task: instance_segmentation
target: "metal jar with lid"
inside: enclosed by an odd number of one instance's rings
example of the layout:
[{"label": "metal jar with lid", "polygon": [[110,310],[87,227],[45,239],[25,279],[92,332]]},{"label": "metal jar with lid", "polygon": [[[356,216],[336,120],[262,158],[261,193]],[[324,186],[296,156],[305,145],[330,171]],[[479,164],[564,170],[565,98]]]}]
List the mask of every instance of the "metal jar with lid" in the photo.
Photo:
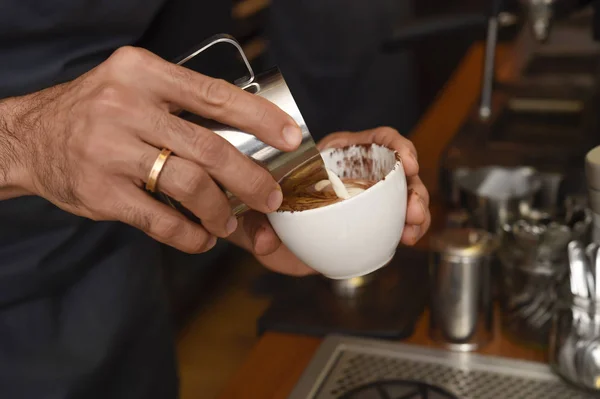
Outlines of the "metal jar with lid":
[{"label": "metal jar with lid", "polygon": [[431,243],[430,279],[431,287],[430,318],[430,335],[431,339],[453,350],[466,351],[474,350],[488,343],[493,337],[494,322],[491,268],[492,255],[498,247],[498,239],[487,231],[476,229],[447,229],[433,237]]}]

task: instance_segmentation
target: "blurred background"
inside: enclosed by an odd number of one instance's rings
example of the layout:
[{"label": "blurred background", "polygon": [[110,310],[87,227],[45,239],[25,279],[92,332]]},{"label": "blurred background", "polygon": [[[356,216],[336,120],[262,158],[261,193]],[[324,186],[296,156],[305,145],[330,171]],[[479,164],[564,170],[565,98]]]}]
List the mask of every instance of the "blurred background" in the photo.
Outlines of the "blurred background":
[{"label": "blurred background", "polygon": [[[571,348],[563,342],[578,342],[570,329],[577,316],[566,310],[563,329],[551,328],[553,317],[562,317],[559,309],[571,309],[580,296],[581,278],[588,280],[587,312],[595,313],[597,297],[591,295],[600,266],[588,260],[585,272],[570,262],[580,248],[567,248],[568,241],[579,240],[594,255],[592,214],[599,211],[590,209],[584,167],[586,153],[599,142],[598,125],[600,50],[597,41],[597,12],[577,12],[556,24],[550,37],[545,39],[546,17],[567,12],[545,13],[544,5],[583,5],[586,1],[505,0],[501,11],[493,7],[497,1],[453,0],[368,0],[233,0],[231,33],[241,44],[255,72],[279,66],[312,134],[317,140],[330,132],[390,125],[413,140],[419,152],[420,173],[432,196],[432,232],[415,248],[400,247],[391,264],[368,277],[331,282],[318,276],[296,279],[269,273],[242,251],[221,242],[207,255],[220,266],[198,267],[198,258],[167,249],[165,274],[178,337],[182,398],[216,397],[266,331],[322,338],[331,333],[414,342],[429,346],[440,342],[447,347],[552,363],[558,373],[564,365],[557,354]],[[202,72],[232,81],[246,73],[233,53],[212,53]],[[169,43],[160,54],[170,60],[205,38]],[[449,261],[444,256],[459,249],[474,254],[469,267]],[[590,324],[580,333],[600,342],[600,324]],[[472,237],[488,237],[499,245],[488,251]],[[194,13],[188,13],[188,26],[193,26]],[[437,234],[437,245],[428,245]],[[232,59],[241,67],[232,69]],[[467,324],[468,335],[460,334]]]}]

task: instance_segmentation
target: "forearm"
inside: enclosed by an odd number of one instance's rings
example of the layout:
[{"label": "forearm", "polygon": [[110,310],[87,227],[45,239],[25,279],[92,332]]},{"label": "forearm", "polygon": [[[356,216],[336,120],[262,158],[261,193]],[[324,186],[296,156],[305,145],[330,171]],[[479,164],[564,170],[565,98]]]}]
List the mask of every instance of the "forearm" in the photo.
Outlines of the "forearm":
[{"label": "forearm", "polygon": [[14,98],[0,100],[0,201],[29,194],[20,182],[24,181],[25,168],[24,159],[22,155],[23,139],[20,135],[18,125],[18,118],[20,106],[19,100]]}]

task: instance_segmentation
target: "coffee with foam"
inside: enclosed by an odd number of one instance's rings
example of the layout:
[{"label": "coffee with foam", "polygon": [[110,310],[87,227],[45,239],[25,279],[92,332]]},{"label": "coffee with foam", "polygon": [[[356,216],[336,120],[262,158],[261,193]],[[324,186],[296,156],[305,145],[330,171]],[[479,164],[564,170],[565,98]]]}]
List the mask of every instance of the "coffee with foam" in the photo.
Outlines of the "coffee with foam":
[{"label": "coffee with foam", "polygon": [[[331,159],[327,160],[330,164],[335,161],[331,167],[326,170],[328,179],[323,179],[325,174],[320,171],[308,169],[301,174],[303,178],[294,177],[285,179],[280,183],[284,194],[284,199],[279,211],[288,211],[295,212],[318,208],[336,203],[353,197],[365,191],[384,178],[385,174],[394,166],[388,157],[378,156],[374,152],[384,151],[381,147],[373,146],[356,146],[345,150],[345,156],[337,160],[336,156],[341,155],[334,151],[329,154]],[[394,163],[397,158],[393,158]]]},{"label": "coffee with foam", "polygon": [[[314,179],[289,179],[281,182],[284,193],[284,205],[280,211],[267,214],[267,218],[284,245],[305,264],[329,278],[344,279],[365,275],[387,264],[395,253],[405,225],[407,198],[406,178],[400,160],[394,151],[380,146],[372,145],[322,150],[321,155],[326,167],[336,174],[350,198],[340,199],[331,185],[335,178],[329,179],[325,172],[318,179],[309,174],[303,175]],[[285,195],[289,188],[294,196]]]}]

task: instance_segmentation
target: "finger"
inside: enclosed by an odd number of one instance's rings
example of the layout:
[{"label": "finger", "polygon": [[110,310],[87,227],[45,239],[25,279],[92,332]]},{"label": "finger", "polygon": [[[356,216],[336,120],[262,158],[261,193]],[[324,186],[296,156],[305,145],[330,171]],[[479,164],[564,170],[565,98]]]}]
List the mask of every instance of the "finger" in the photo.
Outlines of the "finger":
[{"label": "finger", "polygon": [[[210,233],[219,237],[227,237],[237,229],[237,220],[232,214],[230,205],[225,194],[202,168],[190,161],[171,155],[164,164],[157,182],[157,189],[175,199],[202,221],[203,227]],[[142,143],[139,149],[139,153],[136,158],[140,160],[136,177],[146,182],[150,171],[160,151],[154,147]]]},{"label": "finger", "polygon": [[[302,276],[310,274],[315,274],[316,272],[301,261],[293,254],[289,250],[286,246],[279,242],[279,238],[276,238],[277,242],[276,249],[271,252],[275,245],[268,250],[266,254],[255,254],[256,258],[266,267],[279,273],[298,276]],[[251,240],[249,236],[256,237],[256,234],[252,232],[261,228],[255,229],[250,228],[250,232],[246,232],[245,224],[243,221],[235,233],[228,237],[228,240],[245,249],[251,252],[255,252],[253,239]],[[249,213],[244,216],[245,219],[253,213]],[[254,224],[255,226],[260,226],[260,224]],[[250,221],[249,226],[253,225]],[[259,247],[261,253],[262,251]]]},{"label": "finger", "polygon": [[410,191],[406,215],[406,225],[420,225],[424,223],[426,219],[427,210],[419,194],[415,191]]},{"label": "finger", "polygon": [[382,127],[355,133],[349,132],[339,132],[328,135],[318,144],[318,148],[322,150],[328,148],[339,148],[353,145],[366,144],[376,144],[396,151],[402,160],[404,171],[407,176],[414,176],[418,175],[419,169],[417,158],[417,152],[412,142],[401,135],[394,129],[387,127]]},{"label": "finger", "polygon": [[212,236],[201,226],[190,221],[173,209],[155,200],[137,187],[131,184],[131,188],[122,191],[123,196],[116,206],[112,206],[111,213],[114,218],[141,230],[156,240],[188,253],[200,253],[210,250],[216,243],[216,237]]},{"label": "finger", "polygon": [[273,230],[265,215],[254,212],[251,212],[244,216],[243,224],[246,234],[252,244],[252,252],[256,255],[263,256],[271,254],[278,249],[282,242]]},{"label": "finger", "polygon": [[205,76],[182,66],[167,62],[152,53],[137,49],[142,56],[137,56],[139,64],[143,64],[142,72],[138,82],[146,87],[150,86],[158,102],[167,105],[175,104],[188,111],[206,118],[218,121],[254,135],[266,143],[282,150],[295,150],[299,145],[303,135],[295,120],[273,103],[259,96],[250,93],[226,81]]},{"label": "finger", "polygon": [[318,273],[316,271],[308,266],[299,259],[284,245],[280,245],[276,251],[268,255],[262,256],[257,256],[257,258],[264,266],[273,271],[287,275],[300,276],[304,276]]},{"label": "finger", "polygon": [[431,222],[431,215],[428,211],[425,216],[425,222],[419,225],[406,225],[401,238],[401,242],[407,245],[413,245],[420,240],[423,236],[428,230],[430,226]]},{"label": "finger", "polygon": [[428,191],[419,176],[412,176],[407,179],[408,191],[415,191],[423,202],[425,208],[428,208],[430,203],[430,196]]},{"label": "finger", "polygon": [[267,170],[260,166],[244,155],[223,138],[211,131],[164,112],[155,123],[146,122],[139,131],[140,138],[156,148],[169,148],[178,156],[193,162],[200,166],[213,178],[251,208],[266,213],[276,211],[282,203],[282,195],[280,187]]}]

